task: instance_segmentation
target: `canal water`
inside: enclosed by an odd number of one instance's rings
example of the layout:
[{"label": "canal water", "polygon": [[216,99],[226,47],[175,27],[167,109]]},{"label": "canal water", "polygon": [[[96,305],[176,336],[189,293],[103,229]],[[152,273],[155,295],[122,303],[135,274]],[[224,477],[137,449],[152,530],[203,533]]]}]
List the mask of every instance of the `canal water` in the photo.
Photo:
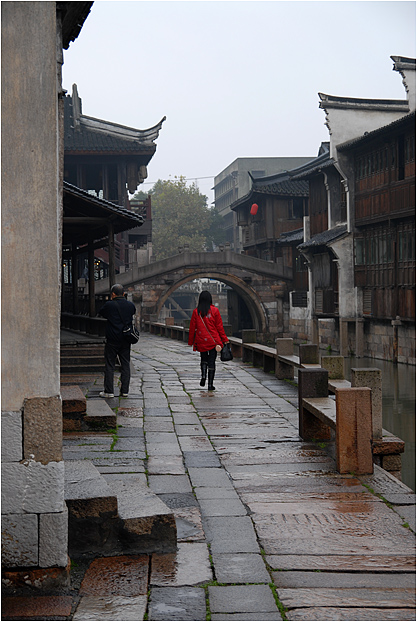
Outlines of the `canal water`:
[{"label": "canal water", "polygon": [[416,487],[416,367],[411,365],[397,364],[376,359],[351,357],[345,360],[346,367],[345,371],[347,380],[351,380],[351,367],[379,368],[382,372],[382,392],[383,428],[397,436],[405,442],[405,451],[402,455],[402,481],[415,491]]}]

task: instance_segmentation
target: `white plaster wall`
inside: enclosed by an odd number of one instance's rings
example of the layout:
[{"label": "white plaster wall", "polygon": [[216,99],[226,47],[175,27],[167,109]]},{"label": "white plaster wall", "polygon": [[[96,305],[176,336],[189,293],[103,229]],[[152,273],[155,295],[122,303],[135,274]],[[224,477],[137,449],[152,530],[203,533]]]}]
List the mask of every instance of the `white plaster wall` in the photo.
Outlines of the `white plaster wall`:
[{"label": "white plaster wall", "polygon": [[[403,117],[408,111],[406,104],[403,110],[394,111],[388,110],[365,110],[357,108],[326,108],[326,118],[330,134],[330,156],[337,161],[337,155],[336,146],[345,142],[361,136],[366,132],[370,132],[386,125]],[[324,102],[323,107],[326,107]]]},{"label": "white plaster wall", "polygon": [[2,6],[2,329],[2,410],[19,411],[25,398],[60,395],[59,361],[61,215],[58,210],[59,182],[57,77],[56,62],[56,11],[54,2],[4,2]]}]

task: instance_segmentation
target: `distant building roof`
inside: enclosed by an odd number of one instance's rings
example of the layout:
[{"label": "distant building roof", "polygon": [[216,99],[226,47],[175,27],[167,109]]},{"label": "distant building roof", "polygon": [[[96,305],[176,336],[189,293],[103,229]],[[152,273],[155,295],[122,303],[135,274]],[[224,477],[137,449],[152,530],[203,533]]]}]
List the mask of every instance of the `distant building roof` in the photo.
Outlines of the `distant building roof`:
[{"label": "distant building roof", "polygon": [[77,91],[77,87],[73,84],[72,96],[65,96],[64,119],[65,123],[64,134],[64,148],[66,154],[85,153],[95,154],[102,153],[122,153],[146,155],[152,156],[156,149],[154,141],[158,138],[165,116],[157,125],[145,130],[141,130],[87,116],[82,114],[82,103]]},{"label": "distant building roof", "polygon": [[295,180],[301,180],[306,179],[324,169],[334,165],[335,162],[333,158],[330,157],[329,147],[329,143],[322,143],[321,152],[316,158],[312,160],[308,163],[303,166],[298,168],[291,171],[292,179]]},{"label": "distant building roof", "polygon": [[301,228],[296,230],[283,233],[280,236],[276,241],[276,244],[280,246],[284,245],[299,244],[303,242],[304,230]]},{"label": "distant building roof", "polygon": [[347,232],[347,224],[343,225],[340,225],[332,229],[326,230],[321,233],[314,236],[310,239],[303,243],[298,246],[298,249],[302,250],[306,250],[311,249],[315,247],[326,246],[337,239],[344,236]]}]

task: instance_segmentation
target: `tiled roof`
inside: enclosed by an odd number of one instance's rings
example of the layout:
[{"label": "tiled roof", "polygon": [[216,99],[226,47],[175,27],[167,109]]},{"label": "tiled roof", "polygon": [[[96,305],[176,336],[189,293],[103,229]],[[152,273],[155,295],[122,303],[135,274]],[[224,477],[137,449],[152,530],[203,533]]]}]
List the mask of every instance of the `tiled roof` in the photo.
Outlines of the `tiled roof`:
[{"label": "tiled roof", "polygon": [[[114,230],[114,234],[141,226],[144,221],[143,217],[133,212],[93,195],[64,181],[64,244],[71,240],[75,241],[78,245],[86,243],[90,236],[96,240],[105,238],[108,234],[108,224],[111,220]],[[75,219],[74,224],[71,223],[71,218]],[[89,219],[93,219],[93,223],[89,223]]]},{"label": "tiled roof", "polygon": [[276,241],[276,245],[287,245],[297,243],[299,244],[303,242],[304,230],[301,228],[296,230],[283,233],[280,236]]},{"label": "tiled roof", "polygon": [[73,96],[66,96],[64,102],[64,146],[65,152],[76,152],[115,153],[119,152],[128,153],[147,153],[152,155],[156,149],[154,141],[158,136],[165,117],[155,126],[146,130],[139,130],[87,116],[81,114],[81,101],[73,86]]},{"label": "tiled roof", "polygon": [[300,167],[292,172],[292,176],[293,180],[298,180],[307,179],[321,170],[329,167],[334,165],[334,160],[330,156],[329,152],[325,151],[324,153],[302,167]]},{"label": "tiled roof", "polygon": [[274,183],[265,184],[255,183],[252,189],[255,192],[274,195],[299,196],[308,196],[309,192],[309,186],[307,181],[298,181],[287,179],[282,181],[278,181]]},{"label": "tiled roof", "polygon": [[343,225],[340,225],[332,229],[323,232],[314,236],[309,240],[299,245],[298,248],[301,250],[305,250],[315,248],[313,247],[325,246],[329,244],[339,238],[343,236],[347,233],[347,224]]}]

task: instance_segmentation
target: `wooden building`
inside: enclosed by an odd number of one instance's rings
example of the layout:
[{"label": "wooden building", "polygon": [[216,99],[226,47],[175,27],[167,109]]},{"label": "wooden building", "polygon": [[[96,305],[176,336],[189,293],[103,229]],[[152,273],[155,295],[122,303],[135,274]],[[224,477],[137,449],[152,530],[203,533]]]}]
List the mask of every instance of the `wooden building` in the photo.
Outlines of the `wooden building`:
[{"label": "wooden building", "polygon": [[[73,186],[80,188],[117,206],[130,210],[129,193],[135,193],[139,184],[147,178],[147,167],[156,150],[155,141],[158,137],[165,117],[156,125],[146,130],[140,130],[88,116],[82,113],[82,102],[75,83],[72,88],[72,95],[65,96],[64,180]],[[144,230],[121,233],[115,239],[115,259],[122,271],[136,261],[136,252],[151,240],[151,218]],[[144,217],[150,216],[150,201],[139,205],[135,205],[134,210]],[[102,252],[99,258],[106,263],[106,251]]]},{"label": "wooden building", "polygon": [[393,321],[394,331],[409,335],[402,346],[398,341],[398,336],[394,336],[390,358],[403,361],[413,359],[415,355],[407,345],[415,341],[414,327],[415,321],[415,294],[416,272],[415,239],[416,176],[415,163],[415,111],[390,124],[356,139],[338,146],[338,152],[349,161],[354,174],[354,234],[355,254],[354,269],[355,285],[358,289],[359,314],[363,317],[365,337],[371,332],[371,324],[386,327],[385,334],[391,334]]}]

